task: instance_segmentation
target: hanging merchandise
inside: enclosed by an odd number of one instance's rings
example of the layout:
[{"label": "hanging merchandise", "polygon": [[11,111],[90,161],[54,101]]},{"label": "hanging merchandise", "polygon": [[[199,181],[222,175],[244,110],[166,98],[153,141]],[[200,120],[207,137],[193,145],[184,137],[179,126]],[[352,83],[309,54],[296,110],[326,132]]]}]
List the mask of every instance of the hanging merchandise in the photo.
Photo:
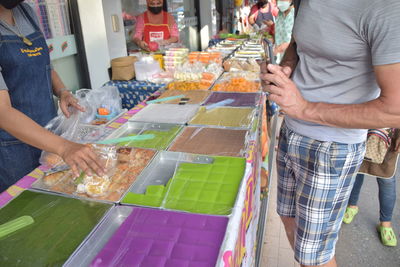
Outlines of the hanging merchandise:
[{"label": "hanging merchandise", "polygon": [[243,0],[235,0],[235,6],[237,7],[241,7],[243,4]]}]

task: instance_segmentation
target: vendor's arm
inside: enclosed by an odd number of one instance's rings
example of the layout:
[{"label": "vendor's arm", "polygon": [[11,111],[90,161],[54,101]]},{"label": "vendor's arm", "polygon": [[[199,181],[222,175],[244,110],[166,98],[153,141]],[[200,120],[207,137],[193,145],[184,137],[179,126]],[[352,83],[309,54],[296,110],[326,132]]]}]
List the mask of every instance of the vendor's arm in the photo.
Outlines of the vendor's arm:
[{"label": "vendor's arm", "polygon": [[250,25],[254,25],[256,23],[256,19],[257,17],[258,11],[255,12],[249,16],[248,20],[249,20]]},{"label": "vendor's arm", "polygon": [[97,158],[95,153],[87,146],[71,142],[51,133],[36,123],[24,114],[15,109],[11,105],[10,98],[7,90],[0,90],[0,128],[6,131],[15,137],[24,142],[38,148],[61,156],[65,162],[69,165],[76,175],[79,175],[79,170],[80,170],[90,173],[93,169],[97,174],[102,175],[104,171]]},{"label": "vendor's arm", "polygon": [[62,111],[66,117],[70,117],[71,113],[70,115],[69,107],[73,107],[83,112],[84,112],[84,108],[78,104],[78,100],[74,97],[70,91],[66,89],[64,84],[58,74],[53,68],[51,72],[52,84],[53,94],[59,98],[60,102],[60,107]]},{"label": "vendor's arm", "polygon": [[137,46],[146,51],[150,51],[150,50],[147,43],[143,40],[144,32],[144,19],[143,14],[138,16],[136,21],[135,32],[132,38],[133,41]]}]

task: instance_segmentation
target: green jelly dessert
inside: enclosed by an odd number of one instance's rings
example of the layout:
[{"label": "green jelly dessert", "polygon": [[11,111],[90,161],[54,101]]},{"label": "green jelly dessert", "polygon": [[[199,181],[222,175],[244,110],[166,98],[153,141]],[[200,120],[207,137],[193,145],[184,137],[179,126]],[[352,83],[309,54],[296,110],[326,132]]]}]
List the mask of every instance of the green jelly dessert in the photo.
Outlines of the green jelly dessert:
[{"label": "green jelly dessert", "polygon": [[[173,140],[179,132],[180,130],[180,126],[176,126],[166,131],[148,130],[145,131],[140,134],[143,135],[152,134],[155,136],[153,139],[143,140],[137,140],[126,142],[122,142],[117,145],[122,146],[123,146],[143,148],[147,148],[159,150],[165,150]],[[137,134],[131,134],[127,136],[137,136]]]},{"label": "green jelly dessert", "polygon": [[244,174],[245,166],[245,158],[223,157],[213,157],[215,161],[211,164],[180,163],[173,177],[165,187],[161,185],[152,185],[148,186],[145,194],[140,194],[128,193],[122,201],[124,203],[147,206],[158,207],[174,210],[180,210],[195,213],[218,215],[226,215],[230,214],[236,198],[239,186]]},{"label": "green jelly dessert", "polygon": [[149,185],[146,189],[146,190],[145,194],[136,194],[131,192],[127,193],[122,202],[125,203],[133,204],[142,206],[155,207],[161,207],[163,201],[165,197],[165,195],[168,190],[169,186],[171,182],[171,178],[166,185],[167,186],[159,185]]},{"label": "green jelly dessert", "polygon": [[0,210],[0,226],[19,219],[24,216],[32,216],[33,222],[0,238],[0,266],[62,266],[64,263],[94,228],[105,214],[111,208],[111,204],[100,203],[29,191],[25,191]]}]

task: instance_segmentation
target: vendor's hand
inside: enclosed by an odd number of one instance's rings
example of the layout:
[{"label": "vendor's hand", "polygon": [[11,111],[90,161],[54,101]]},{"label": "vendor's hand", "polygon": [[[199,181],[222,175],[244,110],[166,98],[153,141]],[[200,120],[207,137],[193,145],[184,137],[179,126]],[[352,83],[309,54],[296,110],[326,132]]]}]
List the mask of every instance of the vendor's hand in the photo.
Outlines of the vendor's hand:
[{"label": "vendor's hand", "polygon": [[262,73],[260,77],[264,83],[264,91],[269,93],[268,99],[274,102],[280,106],[283,112],[291,117],[300,119],[309,104],[302,96],[300,92],[294,83],[290,78],[291,71],[289,67],[283,67],[275,65],[269,64],[267,67],[269,73]]},{"label": "vendor's hand", "polygon": [[263,23],[269,27],[270,27],[275,23],[271,20],[264,20]]},{"label": "vendor's hand", "polygon": [[69,107],[72,107],[77,109],[80,111],[84,112],[85,110],[83,107],[78,104],[78,100],[72,95],[72,93],[67,90],[63,90],[60,95],[60,107],[64,115],[68,118],[69,118],[71,114],[69,110]]},{"label": "vendor's hand", "polygon": [[104,175],[104,167],[100,163],[100,161],[95,153],[89,146],[76,143],[65,140],[65,143],[61,149],[59,156],[61,156],[66,164],[68,164],[76,177],[80,175],[81,171],[82,171],[89,175],[89,176],[93,175],[93,171],[100,176]]},{"label": "vendor's hand", "polygon": [[161,46],[165,46],[169,44],[170,44],[169,40],[162,40],[158,41],[158,44]]},{"label": "vendor's hand", "polygon": [[138,45],[140,48],[146,51],[150,52],[150,50],[148,44],[144,41],[143,40],[139,42]]}]

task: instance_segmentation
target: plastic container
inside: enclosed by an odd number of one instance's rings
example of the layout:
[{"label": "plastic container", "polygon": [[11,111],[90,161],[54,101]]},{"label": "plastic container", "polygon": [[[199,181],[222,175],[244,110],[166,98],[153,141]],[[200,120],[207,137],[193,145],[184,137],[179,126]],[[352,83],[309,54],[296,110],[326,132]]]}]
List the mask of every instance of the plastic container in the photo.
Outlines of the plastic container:
[{"label": "plastic container", "polygon": [[136,80],[141,81],[149,80],[152,76],[161,72],[161,69],[158,61],[137,61],[136,63],[135,61]]}]

